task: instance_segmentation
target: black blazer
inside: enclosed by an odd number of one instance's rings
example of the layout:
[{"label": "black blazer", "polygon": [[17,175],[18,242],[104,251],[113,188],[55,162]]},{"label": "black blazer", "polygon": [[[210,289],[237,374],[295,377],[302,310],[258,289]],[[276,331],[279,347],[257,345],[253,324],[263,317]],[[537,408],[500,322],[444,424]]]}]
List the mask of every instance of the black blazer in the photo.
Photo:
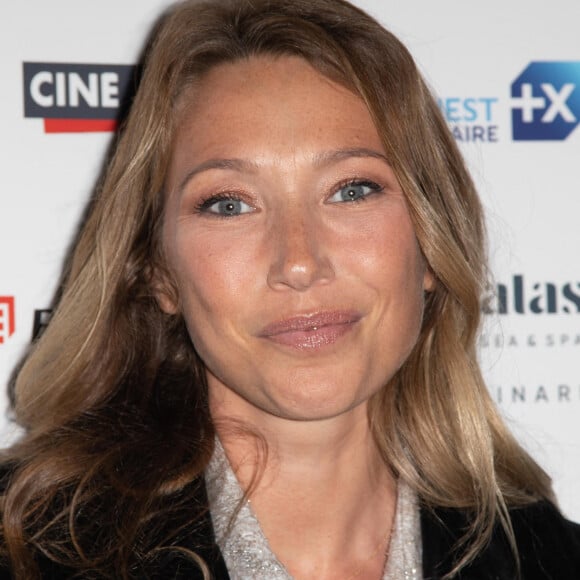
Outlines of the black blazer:
[{"label": "black blazer", "polygon": [[[567,521],[550,502],[543,501],[522,508],[512,509],[510,513],[519,554],[522,580],[580,580],[580,525]],[[461,536],[467,522],[465,514],[459,510],[439,509],[432,513],[425,510],[421,510],[421,523],[423,547],[423,570],[425,580],[435,580],[453,568],[453,545]],[[498,525],[489,544],[470,565],[463,569],[457,578],[463,580],[513,580],[517,578],[511,550],[502,529]]]},{"label": "black blazer", "polygon": [[[547,502],[539,502],[528,506],[512,510],[511,517],[520,556],[521,580],[580,580],[580,525],[565,520],[553,505]],[[425,580],[437,580],[453,568],[453,545],[461,536],[469,521],[461,510],[447,509],[428,510],[421,508],[421,527],[423,551],[423,575]],[[498,526],[489,544],[470,565],[462,569],[456,580],[516,580],[516,574],[512,555],[507,539]],[[185,527],[175,540],[175,544],[193,550],[201,556],[209,566],[214,580],[230,580],[223,558],[215,542],[210,516],[207,510],[205,517],[197,521],[194,528]],[[142,566],[133,577],[145,580],[203,580],[203,576],[196,564],[173,551],[161,555],[154,561]],[[52,580],[79,578],[92,580],[95,576],[88,573],[75,573],[40,558],[39,562],[43,579]],[[0,568],[0,580],[8,580],[12,577],[8,568]],[[201,486],[200,492],[205,496],[205,489]],[[172,526],[177,522],[170,522],[167,526]]]}]

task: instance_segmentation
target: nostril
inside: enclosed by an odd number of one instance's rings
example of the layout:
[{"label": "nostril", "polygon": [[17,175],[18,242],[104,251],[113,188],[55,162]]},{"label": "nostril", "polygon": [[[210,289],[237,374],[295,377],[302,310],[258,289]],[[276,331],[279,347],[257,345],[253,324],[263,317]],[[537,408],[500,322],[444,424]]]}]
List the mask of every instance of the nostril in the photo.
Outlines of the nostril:
[{"label": "nostril", "polygon": [[334,271],[328,256],[321,253],[303,253],[299,255],[295,254],[291,255],[279,256],[272,262],[268,276],[268,282],[270,286],[276,289],[285,288],[289,288],[301,291],[305,290],[316,284],[326,283],[334,277]]}]

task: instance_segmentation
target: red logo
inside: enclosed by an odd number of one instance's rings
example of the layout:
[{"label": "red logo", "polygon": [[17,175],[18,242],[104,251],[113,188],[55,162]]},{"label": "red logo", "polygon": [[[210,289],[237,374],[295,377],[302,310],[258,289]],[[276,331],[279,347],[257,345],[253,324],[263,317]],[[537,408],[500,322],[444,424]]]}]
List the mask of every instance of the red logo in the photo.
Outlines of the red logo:
[{"label": "red logo", "polygon": [[8,338],[15,332],[15,300],[13,296],[0,296],[0,344],[4,343],[6,338]]},{"label": "red logo", "polygon": [[116,129],[118,116],[136,87],[137,70],[135,66],[127,65],[51,63],[25,62],[23,66],[24,94],[24,113],[27,118],[43,118],[45,133],[88,132],[112,131]]}]

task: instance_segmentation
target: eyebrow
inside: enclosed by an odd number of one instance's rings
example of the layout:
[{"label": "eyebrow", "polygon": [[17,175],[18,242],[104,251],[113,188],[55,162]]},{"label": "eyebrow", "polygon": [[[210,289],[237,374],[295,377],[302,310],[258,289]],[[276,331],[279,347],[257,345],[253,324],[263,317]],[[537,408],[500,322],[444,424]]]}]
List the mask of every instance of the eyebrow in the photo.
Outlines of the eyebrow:
[{"label": "eyebrow", "polygon": [[179,185],[178,190],[181,194],[185,187],[190,180],[197,175],[203,172],[214,169],[231,170],[242,172],[253,172],[258,168],[257,164],[251,161],[237,158],[217,158],[215,159],[210,159],[196,166],[186,173]]},{"label": "eyebrow", "polygon": [[320,167],[327,166],[345,159],[354,157],[359,158],[369,157],[379,159],[389,164],[388,159],[385,154],[373,149],[365,148],[344,148],[321,153],[316,155],[314,159],[314,164]]},{"label": "eyebrow", "polygon": [[[205,161],[188,171],[180,183],[178,188],[178,192],[182,193],[187,183],[197,175],[206,171],[215,169],[230,170],[241,172],[255,172],[260,165],[250,160],[238,158],[216,158]],[[344,148],[333,150],[320,153],[315,156],[313,162],[316,167],[325,167],[349,158],[363,158],[368,157],[378,159],[388,164],[389,162],[385,154],[373,149],[365,148]]]}]

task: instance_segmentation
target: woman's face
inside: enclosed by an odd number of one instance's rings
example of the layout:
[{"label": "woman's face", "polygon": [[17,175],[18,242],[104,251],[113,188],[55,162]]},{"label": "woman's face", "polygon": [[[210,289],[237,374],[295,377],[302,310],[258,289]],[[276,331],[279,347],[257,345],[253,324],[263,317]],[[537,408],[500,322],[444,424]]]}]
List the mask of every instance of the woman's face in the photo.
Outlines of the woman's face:
[{"label": "woman's face", "polygon": [[181,98],[179,122],[167,182],[167,197],[162,242],[179,294],[179,305],[163,294],[159,299],[164,310],[174,313],[181,309],[195,347],[207,367],[210,402],[220,401],[234,416],[310,420],[333,417],[353,410],[384,386],[403,363],[416,341],[421,323],[424,292],[434,284],[418,247],[406,203],[367,109],[360,98],[326,78],[301,59],[256,57],[214,68],[201,83]]}]

